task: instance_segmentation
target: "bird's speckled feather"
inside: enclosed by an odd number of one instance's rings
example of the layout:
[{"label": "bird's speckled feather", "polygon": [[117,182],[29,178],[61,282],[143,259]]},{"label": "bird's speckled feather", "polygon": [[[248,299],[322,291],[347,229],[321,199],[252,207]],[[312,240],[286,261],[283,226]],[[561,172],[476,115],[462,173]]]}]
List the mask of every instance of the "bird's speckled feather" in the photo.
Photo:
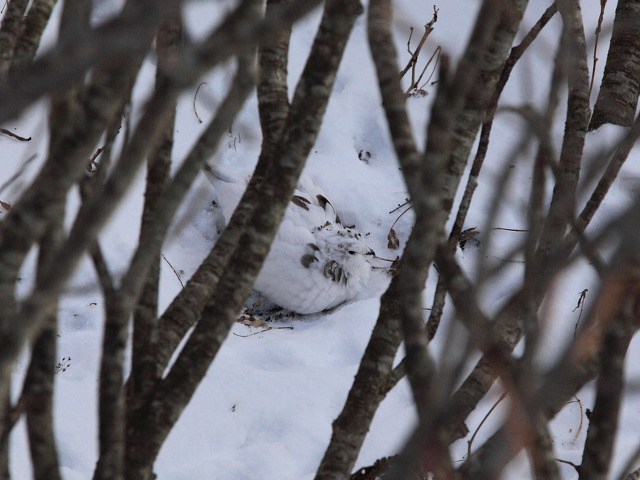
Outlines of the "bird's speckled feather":
[{"label": "bird's speckled feather", "polygon": [[[277,233],[268,256],[256,280],[254,288],[272,302],[296,313],[309,314],[331,309],[356,299],[366,290],[371,270],[369,261],[375,253],[367,245],[363,235],[355,229],[343,226],[333,205],[319,187],[307,176],[303,174],[286,211],[284,219]],[[207,165],[202,169],[215,189],[215,201],[222,216],[218,218],[217,225],[226,224],[238,203],[247,183],[246,178],[235,180],[229,175],[220,173],[215,166]]]}]

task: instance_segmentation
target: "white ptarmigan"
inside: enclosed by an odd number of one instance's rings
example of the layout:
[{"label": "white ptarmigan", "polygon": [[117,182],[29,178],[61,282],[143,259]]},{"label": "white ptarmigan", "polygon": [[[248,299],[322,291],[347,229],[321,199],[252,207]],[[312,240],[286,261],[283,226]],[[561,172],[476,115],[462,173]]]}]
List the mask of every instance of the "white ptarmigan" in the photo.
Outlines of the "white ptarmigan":
[{"label": "white ptarmigan", "polygon": [[[368,260],[376,254],[367,244],[363,236],[355,228],[343,226],[335,209],[319,187],[313,183],[309,177],[303,174],[289,204],[268,255],[254,285],[254,289],[272,302],[284,308],[300,314],[310,314],[332,309],[355,299],[366,290],[372,267]],[[237,205],[247,184],[246,178],[234,179],[222,173],[216,165],[204,164],[203,171],[214,187],[216,204],[222,211],[222,218],[218,218],[217,227],[223,227],[219,222],[226,224]]]}]

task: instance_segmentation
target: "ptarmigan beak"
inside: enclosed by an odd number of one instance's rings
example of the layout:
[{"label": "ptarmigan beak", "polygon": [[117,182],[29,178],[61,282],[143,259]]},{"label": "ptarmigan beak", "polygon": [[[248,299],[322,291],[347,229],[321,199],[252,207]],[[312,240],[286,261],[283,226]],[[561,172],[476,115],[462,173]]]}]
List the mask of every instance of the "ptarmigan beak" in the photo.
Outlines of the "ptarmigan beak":
[{"label": "ptarmigan beak", "polygon": [[367,255],[375,256],[375,252],[371,249],[369,249],[369,251],[364,254]]}]

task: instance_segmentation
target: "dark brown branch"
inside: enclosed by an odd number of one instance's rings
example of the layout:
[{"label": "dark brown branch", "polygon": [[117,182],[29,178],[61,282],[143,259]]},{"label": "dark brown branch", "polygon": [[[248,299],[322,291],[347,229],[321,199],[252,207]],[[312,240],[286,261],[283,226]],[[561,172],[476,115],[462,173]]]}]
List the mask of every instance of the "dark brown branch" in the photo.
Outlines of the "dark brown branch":
[{"label": "dark brown branch", "polygon": [[[500,97],[513,69],[519,60],[544,27],[557,11],[557,5],[555,1],[544,13],[523,39],[520,44],[512,48],[501,72],[483,122],[479,142],[463,196],[459,206],[457,214],[449,236],[449,246],[455,249],[459,241],[471,202],[478,184],[478,180],[488,149],[490,136],[496,111]],[[443,312],[447,290],[444,285],[443,281],[439,278],[430,315],[427,324],[429,335],[433,338],[438,327]],[[542,195],[534,198],[542,199]]]},{"label": "dark brown branch", "polygon": [[[105,303],[105,323],[100,371],[99,402],[99,456],[94,474],[94,478],[111,478],[122,479],[123,454],[124,450],[124,404],[121,392],[122,381],[123,353],[127,337],[128,312],[124,310],[122,297],[117,290],[113,278],[110,274],[100,245],[96,239],[89,248]],[[103,152],[103,159],[93,177],[85,177],[81,183],[81,191],[83,202],[87,203],[97,196],[103,184],[110,161],[110,154],[116,136],[120,129],[120,114],[108,129],[105,146],[98,150]]]},{"label": "dark brown branch", "polygon": [[[257,86],[258,104],[261,128],[263,133],[262,150],[262,155],[271,155],[279,140],[289,112],[287,77],[288,54],[291,31],[291,26],[287,25],[271,39],[265,39],[260,43],[258,55],[259,66]],[[267,16],[280,6],[289,2],[291,0],[268,0],[267,5]]]},{"label": "dark brown branch", "polygon": [[21,414],[22,413],[11,408],[10,391],[8,387],[4,392],[0,390],[0,411],[3,414],[0,417],[2,427],[0,429],[0,480],[11,480],[11,477],[9,469],[9,442],[11,430],[17,421],[16,414]]},{"label": "dark brown branch", "polygon": [[[32,243],[41,235],[51,214],[66,197],[66,193],[83,172],[86,161],[95,147],[98,138],[128,97],[132,84],[131,79],[137,72],[141,59],[136,62],[122,62],[117,69],[96,72],[93,83],[87,88],[86,100],[80,107],[70,111],[64,118],[73,120],[52,124],[56,129],[50,148],[49,158],[39,175],[4,221],[0,233],[0,303],[10,307],[13,303],[13,286],[19,268]],[[28,320],[8,323],[4,318],[0,318],[1,333],[0,338],[0,390],[7,379],[6,374],[27,337],[34,334],[41,318],[41,312],[48,303],[48,298],[56,298],[77,261],[93,239],[95,231],[87,227],[86,238],[78,244],[71,243],[71,247],[65,250],[69,255],[59,256],[51,266],[50,275],[43,273],[36,290],[48,292],[49,297],[26,302],[23,310],[31,311],[24,316]],[[0,317],[15,309],[9,308],[0,312]],[[139,35],[145,36],[146,30],[141,27]],[[95,224],[92,219],[86,226]],[[151,41],[151,31],[147,40]]]},{"label": "dark brown branch", "polygon": [[614,320],[604,337],[600,354],[601,373],[598,379],[596,399],[589,421],[589,426],[580,469],[579,480],[592,480],[604,478],[608,475],[613,450],[613,446],[618,427],[619,415],[624,385],[624,365],[626,354],[629,344],[639,325],[638,306],[638,295],[626,299],[621,307],[620,318]]},{"label": "dark brown branch", "polygon": [[499,100],[513,69],[519,60],[544,27],[557,11],[557,5],[555,1],[544,13],[523,39],[520,44],[512,48],[499,77],[482,125],[479,143],[472,166],[463,198],[459,207],[455,222],[450,235],[450,242],[457,243],[463,228],[467,213],[478,183],[478,178],[484,162],[488,148],[493,123]]},{"label": "dark brown branch", "polygon": [[[371,419],[367,414],[372,415],[377,405],[370,404],[380,401],[382,397],[371,395],[371,389],[386,392],[385,384],[377,379],[391,369],[393,356],[386,354],[383,358],[392,358],[387,362],[369,357],[380,341],[385,343],[385,349],[394,349],[394,344],[385,339],[398,334],[392,331],[398,326],[396,316],[405,308],[400,305],[386,304],[394,294],[401,295],[405,292],[395,292],[398,282],[395,278],[382,300],[381,312],[359,371],[342,413],[334,424],[334,433],[316,478],[342,478],[345,466],[354,461]],[[498,13],[504,5],[499,2],[488,2],[481,11],[466,57],[466,63],[457,73],[456,80],[453,85],[438,85],[446,92],[445,99],[438,100],[448,107],[433,110],[442,118],[432,118],[432,123],[440,127],[439,131],[431,130],[428,135],[430,142],[428,154],[436,166],[449,158],[450,148],[446,131],[458,112],[464,109],[466,94],[476,78],[478,56],[487,42],[491,44],[491,51],[506,52],[514,35],[525,3],[519,3],[505,15],[505,28],[493,30],[502,16]],[[403,119],[404,111],[403,103],[392,98],[400,93],[396,78],[391,79],[379,65],[386,65],[388,51],[382,40],[379,44],[385,47],[376,53],[378,43],[372,38],[372,54],[379,54],[379,63],[374,55],[378,69],[380,86],[396,152],[401,162],[409,190],[412,195],[416,192],[420,201],[425,201],[420,192],[424,181],[419,163],[414,161],[415,150]],[[475,97],[471,109],[460,116],[475,126],[462,123],[456,125],[459,143],[453,143],[456,154],[452,158],[465,162],[467,153],[484,112],[483,101]],[[449,211],[459,176],[464,168],[458,165],[446,170],[449,175],[453,174],[450,181],[444,182],[444,205],[439,202],[437,218]],[[482,65],[490,69],[495,68],[495,73],[487,71],[480,76],[483,85],[472,91],[482,96],[496,80],[504,58],[498,54]],[[388,11],[382,10],[379,14],[373,17],[378,24],[369,26],[370,31],[383,30],[390,16]],[[438,466],[446,468],[447,455],[440,455],[434,461],[442,461]],[[366,412],[358,400],[366,395]],[[420,211],[431,211],[426,207],[420,206]],[[377,371],[369,366],[369,362],[377,366]],[[433,189],[442,192],[440,185]],[[395,65],[388,70],[394,72]],[[436,160],[439,153],[441,160]]]},{"label": "dark brown branch", "polygon": [[4,128],[0,128],[0,133],[11,137],[17,139],[17,140],[26,142],[31,140],[33,138],[31,137],[26,138],[18,135]]},{"label": "dark brown branch", "polygon": [[[522,0],[508,1],[484,1],[470,40],[453,82],[451,93],[451,105],[456,105],[455,109],[461,108],[455,121],[452,156],[447,167],[448,172],[444,186],[446,192],[444,202],[444,206],[447,211],[451,210],[459,181],[466,166],[469,153],[481,123],[484,119],[499,77],[521,20],[527,2]],[[458,107],[458,101],[463,104]]]},{"label": "dark brown branch", "polygon": [[[147,39],[154,34],[158,25],[166,16],[171,14],[173,1],[165,2],[153,0],[146,0],[134,9],[124,9],[121,15],[89,32],[76,38],[72,45],[61,45],[39,59],[26,69],[11,75],[9,85],[0,88],[0,124],[12,118],[30,104],[53,89],[63,89],[80,78],[92,68],[102,65],[105,59],[117,58],[121,61],[130,61],[148,51],[149,45]],[[276,34],[285,26],[303,16],[317,6],[318,0],[297,0],[261,21],[247,26],[242,16],[242,7],[236,10],[214,35],[210,37],[201,45],[186,50],[182,60],[177,60],[171,71],[172,82],[184,89],[194,82],[203,71],[200,66],[208,68],[222,62],[235,54],[240,54],[263,38]]]},{"label": "dark brown branch", "polygon": [[[162,371],[155,360],[157,336],[158,294],[160,274],[160,256],[161,236],[148,234],[158,213],[156,209],[170,180],[171,157],[173,149],[173,137],[176,102],[168,112],[169,121],[161,133],[155,153],[148,163],[147,183],[139,244],[154,250],[154,256],[149,258],[151,263],[146,273],[143,287],[134,312],[133,325],[131,372],[126,389],[126,422],[129,423],[130,415],[138,409],[144,401],[144,397],[161,375]],[[166,22],[160,27],[156,41],[158,53],[158,67],[157,80],[161,85],[163,77],[162,70],[166,69],[180,41],[182,29],[179,14],[176,20]],[[130,292],[134,299],[137,292]],[[147,243],[152,241],[156,241],[154,245]],[[151,476],[150,466],[147,475]],[[137,448],[130,444],[128,448]]]},{"label": "dark brown branch", "polygon": [[11,67],[11,71],[22,69],[33,60],[38,49],[43,32],[49,21],[52,11],[58,0],[36,0],[32,4],[26,17],[23,21],[19,39],[16,45],[13,60]]},{"label": "dark brown branch", "polygon": [[105,291],[105,322],[102,346],[102,355],[100,369],[99,402],[99,456],[94,475],[94,480],[103,479],[123,480],[124,434],[124,399],[121,392],[122,382],[122,370],[124,359],[124,351],[127,339],[127,328],[128,316],[123,307],[123,302],[117,290],[108,295]]},{"label": "dark brown branch", "polygon": [[196,106],[196,101],[198,94],[199,91],[202,86],[207,84],[208,83],[203,81],[197,87],[193,97],[193,110],[196,117],[199,123],[202,123],[202,120],[198,114]]},{"label": "dark brown branch", "polygon": [[[181,291],[158,320],[158,336],[155,355],[158,369],[162,372],[166,367],[170,358],[185,334],[199,319],[206,301],[213,295],[224,268],[237,245],[240,229],[234,234],[220,239]],[[240,61],[237,73],[231,83],[231,89],[212,120],[187,156],[172,183],[162,196],[156,209],[156,217],[150,224],[158,231],[153,232],[149,231],[149,236],[161,238],[169,224],[168,219],[172,216],[182,197],[189,187],[205,161],[214,153],[220,139],[237,114],[254,85],[253,58],[250,56]],[[148,249],[142,248],[136,252],[132,264],[137,268],[145,262],[145,258],[149,255]]]},{"label": "dark brown branch", "polygon": [[[462,200],[459,206],[457,215],[449,237],[449,243],[451,248],[455,249],[459,239],[473,195],[477,186],[477,182],[487,150],[492,125],[499,98],[514,66],[521,56],[555,12],[554,3],[544,14],[523,40],[519,46],[513,48],[502,69],[487,107],[479,144]],[[434,336],[440,320],[444,307],[446,292],[443,282],[439,280],[434,296],[433,307],[427,324],[430,336]],[[456,160],[451,160],[459,165],[450,167],[457,175],[451,176],[448,182],[456,186],[462,173],[461,156]],[[506,17],[511,21],[518,21],[522,6],[514,6],[513,11],[508,13]],[[494,81],[498,72],[483,72],[482,78],[489,82]],[[453,198],[450,191],[445,200],[446,205],[452,206]],[[467,60],[471,60],[476,53],[470,48],[467,52]],[[463,115],[466,119],[470,115],[477,116],[483,112],[477,111],[473,114],[470,110]],[[470,62],[465,71],[474,75],[473,69]],[[474,41],[478,41],[484,34],[479,30]],[[484,102],[490,99],[488,97],[483,100],[477,99],[472,100],[471,103]],[[479,87],[478,91],[482,95],[482,89],[492,88],[488,84],[483,87]],[[469,138],[465,137],[463,144],[468,146]],[[513,27],[513,25],[504,31],[508,33]],[[475,132],[474,127],[468,133]],[[463,90],[456,87],[456,91]],[[457,155],[463,155],[461,151]],[[461,80],[463,85],[465,80]],[[462,96],[464,92],[459,92]],[[496,68],[492,66],[488,68]]]},{"label": "dark brown branch", "polygon": [[165,2],[153,0],[143,0],[140,4],[128,2],[122,11],[121,15],[92,30],[78,31],[72,40],[60,43],[52,50],[24,68],[11,72],[6,84],[0,88],[1,107],[0,116],[3,122],[15,116],[27,106],[45,94],[55,90],[60,91],[77,82],[90,68],[105,68],[105,60],[117,58],[124,63],[134,61],[148,50],[150,41],[160,21],[170,12],[173,1]]},{"label": "dark brown branch", "polygon": [[[132,411],[140,406],[135,402],[141,402],[144,395],[161,374],[155,361],[155,353],[157,337],[158,295],[160,268],[160,253],[156,246],[153,250],[158,250],[151,262],[144,286],[134,314],[133,325],[132,370],[127,391],[127,408]],[[173,149],[173,136],[175,117],[175,103],[168,113],[170,119],[161,135],[155,155],[149,162],[148,167],[144,208],[143,207],[140,244],[145,240],[155,239],[157,244],[162,241],[160,236],[146,233],[155,219],[154,212],[170,181],[171,156]],[[158,81],[162,80],[162,71],[168,69],[172,57],[180,42],[182,30],[180,18],[161,24],[156,41],[158,53]],[[145,249],[152,245],[144,244]]]},{"label": "dark brown branch", "polygon": [[533,432],[529,447],[529,450],[533,467],[535,478],[542,480],[561,480],[558,464],[555,456],[553,440],[545,419],[541,414],[529,414]]},{"label": "dark brown branch", "polygon": [[381,477],[389,469],[389,465],[394,461],[395,457],[384,457],[376,460],[374,464],[368,467],[361,468],[356,472],[351,475],[350,480],[375,480]]},{"label": "dark brown branch", "polygon": [[591,130],[599,128],[602,124],[609,123],[624,126],[630,126],[633,122],[640,92],[640,37],[637,32],[640,27],[640,4],[634,0],[619,0],[617,5],[612,35],[602,82],[589,128]]},{"label": "dark brown branch", "polygon": [[437,332],[443,315],[446,302],[447,289],[444,281],[442,277],[438,275],[438,279],[432,302],[428,320],[426,324],[427,333],[430,339],[434,338]]},{"label": "dark brown branch", "polygon": [[316,474],[316,480],[333,479],[348,479],[377,408],[389,390],[386,386],[387,378],[391,373],[396,353],[402,340],[401,327],[399,317],[399,300],[401,296],[398,282],[394,276],[388,289],[382,297],[379,315],[355,377],[354,382],[341,412],[332,425],[332,437]]},{"label": "dark brown branch", "polygon": [[[407,48],[408,52],[411,56],[411,58],[404,69],[403,68],[399,75],[401,79],[411,68],[413,74],[422,48],[425,42],[433,30],[433,26],[437,20],[438,9],[434,6],[434,14],[431,21],[430,21],[423,26],[425,30],[415,50],[412,53],[410,47],[411,37],[413,33],[413,27],[410,28],[410,35],[407,44]],[[417,86],[414,77],[411,82]]]},{"label": "dark brown branch", "polygon": [[[154,262],[145,276],[145,270],[137,272],[144,280],[143,294],[134,315],[134,331],[132,361],[132,376],[134,380],[127,391],[128,402],[126,407],[122,390],[123,380],[122,376],[124,349],[128,335],[128,322],[132,307],[138,292],[129,290],[125,284],[107,303],[113,307],[107,309],[100,387],[100,454],[94,476],[95,480],[124,478],[125,436],[126,409],[130,408],[144,391],[149,388],[158,375],[153,362],[153,344],[151,340],[155,337],[155,324],[157,305],[157,293],[159,273],[159,241],[153,246],[145,237],[153,211],[168,181],[173,140],[173,120],[175,116],[175,104],[168,106],[166,114],[167,122],[155,142],[149,138],[151,155],[139,245],[157,251]],[[178,42],[180,37],[180,24],[178,19],[177,24],[166,22],[160,27],[156,42],[158,53],[158,68],[162,70],[170,59],[171,52],[169,46]],[[159,89],[163,84],[163,74],[158,73]]]},{"label": "dark brown branch", "polygon": [[501,394],[498,400],[494,402],[494,403],[482,419],[471,436],[471,438],[467,442],[467,458],[471,457],[472,448],[475,438],[486,421],[491,415],[501,402],[507,397],[507,393],[505,392]]},{"label": "dark brown branch", "polygon": [[584,233],[591,220],[600,207],[609,190],[632,149],[640,136],[640,115],[625,136],[619,143],[612,155],[606,169],[588,201],[579,215],[573,224],[572,229],[566,236],[563,242],[562,248],[567,256],[573,250]]},{"label": "dark brown branch", "polygon": [[543,258],[547,256],[558,246],[575,214],[576,194],[584,147],[584,143],[590,115],[588,92],[589,82],[586,47],[579,3],[574,0],[559,0],[558,5],[563,21],[563,38],[566,43],[564,60],[567,64],[569,91],[565,129],[559,163],[556,172],[556,179],[549,211],[541,236],[538,254]]},{"label": "dark brown branch", "polygon": [[[403,289],[402,283],[406,281],[407,261],[405,257],[401,262],[398,275],[394,277],[388,289],[382,297],[379,316],[366,349],[355,379],[342,411],[333,424],[332,438],[316,474],[316,480],[332,478],[348,478],[377,407],[388,391],[386,385],[393,366],[394,358],[402,337],[400,333]],[[368,23],[369,41],[377,72],[388,124],[392,132],[396,153],[403,167],[410,191],[418,193],[421,187],[419,157],[412,135],[397,74],[397,57],[390,34],[391,11],[389,2],[379,1],[370,4]],[[420,320],[423,312],[418,307]],[[420,274],[424,282],[424,270]],[[412,287],[411,291],[415,292],[416,288]]]},{"label": "dark brown branch", "polygon": [[[57,313],[58,299],[53,296],[44,310],[43,329],[38,333],[32,349],[32,356],[23,391],[27,421],[27,427],[34,474],[35,479],[60,479],[53,425],[53,382],[57,335]],[[37,280],[41,280],[58,256],[65,237],[63,223],[65,212],[65,199],[50,206],[45,233],[40,242],[39,250]],[[76,104],[73,92],[64,92],[52,97],[51,117],[62,123],[70,122],[70,113]],[[60,141],[64,134],[59,123],[50,122],[51,143],[55,144]],[[48,17],[46,5],[42,11],[39,6],[32,5],[32,22],[35,15],[45,23],[41,25],[42,30]],[[32,39],[39,38],[41,32],[31,31]],[[62,32],[64,36],[64,21]],[[31,23],[30,28],[35,26]]]},{"label": "dark brown branch", "polygon": [[416,80],[416,68],[418,59],[423,46],[430,34],[434,30],[433,25],[437,22],[437,18],[438,9],[434,6],[434,13],[432,19],[423,26],[425,30],[414,52],[411,52],[410,42],[413,31],[413,27],[410,28],[410,35],[407,44],[407,49],[411,57],[406,67],[399,74],[402,79],[409,69],[411,69],[411,83],[404,94],[406,98],[413,92],[418,90],[423,77],[427,69],[435,59],[432,75],[425,81],[425,85],[432,76],[437,66],[442,51],[441,47],[437,47],[431,57],[427,60],[423,69]]},{"label": "dark brown branch", "polygon": [[[563,235],[572,214],[588,114],[588,102],[586,97],[588,89],[588,77],[582,27],[576,3],[565,3],[560,4],[569,38],[574,42],[571,56],[573,68],[571,72],[569,110],[573,116],[568,122],[563,148],[562,169],[556,184],[555,198],[552,204],[551,218],[547,223],[541,246],[543,252],[557,247],[558,235]],[[520,338],[523,332],[524,320],[532,317],[538,306],[543,294],[539,289],[542,282],[540,275],[544,275],[543,268],[535,273],[536,281],[528,281],[525,285],[526,289],[515,295],[499,315],[496,323],[498,335],[503,338],[501,348],[512,349]],[[497,371],[490,357],[484,356],[453,398],[453,411],[449,420],[459,425],[470,411],[468,407],[473,407],[492,383]],[[495,451],[499,452],[504,444],[504,439],[496,439]]]},{"label": "dark brown branch", "polygon": [[[57,323],[57,311],[58,301],[51,305],[44,323],[44,327],[38,336],[32,348],[32,355],[23,390],[31,456],[35,480],[59,480],[61,476],[59,470],[56,442],[54,434],[53,421],[54,366],[56,361]],[[64,239],[64,232],[63,223],[65,210],[63,205],[50,220],[50,225],[40,244],[38,263],[38,275],[46,270],[58,254],[58,250]]]},{"label": "dark brown branch", "polygon": [[600,35],[602,31],[602,27],[607,0],[600,0],[600,12],[597,25],[595,32],[595,39],[593,47],[593,58],[591,74],[591,78],[589,86],[589,97],[592,91],[595,77],[596,67],[598,60],[597,54],[598,46]]},{"label": "dark brown branch", "polygon": [[[262,174],[260,163],[249,185],[244,201],[258,194],[259,201],[249,223],[245,224],[241,238],[242,249],[236,249],[223,273],[224,278],[167,375],[150,394],[148,400],[129,427],[136,437],[133,441],[145,444],[145,448],[128,457],[128,471],[137,472],[155,458],[162,443],[182,412],[218,351],[250,290],[295,187],[308,153],[315,140],[347,39],[357,16],[362,12],[359,2],[330,1],[325,4],[324,14],[308,60],[295,92],[286,126],[270,167]],[[234,215],[222,236],[237,228],[238,219]],[[256,179],[264,180],[255,187]]]},{"label": "dark brown branch", "polygon": [[[638,327],[638,272],[637,268],[639,256],[636,239],[638,232],[638,213],[637,202],[619,217],[626,220],[623,225],[617,224],[623,239],[608,277],[601,288],[596,305],[591,311],[576,340],[568,346],[565,352],[544,377],[540,387],[533,393],[527,403],[528,411],[540,412],[543,416],[541,421],[548,421],[560,410],[574,393],[598,373],[600,366],[600,350],[603,337],[611,333],[617,338],[628,338]],[[505,465],[525,445],[513,441],[506,428],[502,427],[480,448],[475,452],[462,468],[463,478],[483,478],[478,473],[486,465],[495,465],[499,472],[500,465]],[[624,332],[622,337],[617,336]]]},{"label": "dark brown branch", "polygon": [[[447,110],[448,114],[462,108],[461,113],[457,114],[454,124],[453,149],[447,168],[447,179],[444,184],[446,190],[443,208],[446,212],[451,208],[455,191],[474,137],[486,110],[490,103],[490,92],[493,92],[509,48],[521,19],[526,2],[488,2],[482,7],[470,44],[460,67],[450,88],[450,98]],[[491,364],[505,357],[485,356],[468,379],[454,396],[448,420],[449,435],[458,436],[463,429],[463,420],[483,396],[495,379]],[[503,338],[496,347],[499,352],[513,348],[519,339],[518,328],[511,326],[507,320],[520,302],[515,298],[510,305],[505,308],[496,324],[496,338]],[[479,57],[488,51],[495,53],[489,58],[484,58],[481,76],[478,70],[480,66]],[[461,104],[457,95],[469,96]],[[440,137],[433,132],[428,135],[430,139]]]},{"label": "dark brown branch", "polygon": [[[407,369],[420,418],[426,422],[428,408],[431,402],[428,391],[434,367],[426,351],[428,340],[423,326],[422,293],[426,279],[445,220],[440,204],[441,161],[436,158],[425,160],[424,165],[429,165],[430,171],[426,173],[420,165],[419,154],[413,140],[410,123],[404,104],[405,100],[398,77],[395,73],[397,66],[397,53],[394,48],[391,33],[391,4],[387,1],[374,1],[370,3],[368,30],[370,44],[389,127],[398,159],[402,168],[416,214],[416,221],[410,239],[407,243],[397,276],[398,286],[403,298],[400,302],[400,314],[407,353]],[[441,80],[439,91],[445,83]]]},{"label": "dark brown branch", "polygon": [[57,335],[56,317],[53,315],[47,319],[44,327],[34,345],[32,352],[32,358],[25,383],[27,423],[31,456],[35,480],[55,480],[61,478],[59,470],[56,445],[53,428],[53,381]]},{"label": "dark brown branch", "polygon": [[112,298],[115,294],[115,287],[114,280],[110,274],[105,257],[104,256],[103,251],[99,244],[96,243],[91,249],[90,253],[94,266],[100,287],[105,297]]},{"label": "dark brown branch", "polygon": [[26,0],[14,0],[10,2],[4,15],[0,29],[0,84],[5,81],[10,69],[13,58],[15,46],[19,38],[22,20],[29,2]]}]

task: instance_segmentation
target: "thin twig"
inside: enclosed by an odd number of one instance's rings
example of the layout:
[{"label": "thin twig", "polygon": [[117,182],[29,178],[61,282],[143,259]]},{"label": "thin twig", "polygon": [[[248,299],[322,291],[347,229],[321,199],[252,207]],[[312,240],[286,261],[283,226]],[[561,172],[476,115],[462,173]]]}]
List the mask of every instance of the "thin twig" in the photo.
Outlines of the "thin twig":
[{"label": "thin twig", "polygon": [[414,207],[410,206],[409,206],[398,216],[390,228],[391,231],[393,228],[403,215],[404,215]]},{"label": "thin twig", "polygon": [[593,60],[592,71],[589,89],[589,97],[592,91],[595,75],[596,66],[598,59],[596,55],[598,46],[599,36],[601,32],[604,14],[604,11],[606,6],[607,0],[600,0],[600,12],[597,25],[595,32],[595,37],[593,53]]},{"label": "thin twig", "polygon": [[25,138],[14,133],[9,130],[4,128],[0,128],[0,133],[4,134],[11,137],[15,138],[21,141],[27,142],[32,140],[32,137]]},{"label": "thin twig", "polygon": [[529,230],[527,229],[515,229],[500,227],[493,227],[492,230],[499,230],[515,232],[529,232]]},{"label": "thin twig", "polygon": [[90,160],[91,163],[93,163],[96,159],[104,150],[106,146],[107,145],[103,145],[103,146],[98,148],[91,157]]},{"label": "thin twig", "polygon": [[[423,89],[430,81],[436,71],[440,58],[442,47],[438,46],[429,59],[417,79],[414,78],[415,74],[412,73],[412,82],[405,92],[405,97],[414,96],[425,96],[426,92]],[[435,57],[435,63],[431,72],[431,73],[425,82],[420,87],[420,83],[426,71],[434,60]],[[433,82],[434,84],[438,82]]]},{"label": "thin twig", "polygon": [[574,441],[575,442],[580,434],[582,430],[584,423],[584,407],[581,400],[574,394],[573,396],[575,400],[570,401],[566,402],[565,406],[566,405],[568,405],[572,403],[577,403],[579,407],[580,411],[579,419],[580,417],[580,419],[578,428],[574,436],[573,442]]},{"label": "thin twig", "polygon": [[572,466],[578,473],[579,471],[579,466],[574,463],[569,461],[556,458],[556,461]]},{"label": "thin twig", "polygon": [[272,330],[278,330],[285,329],[292,330],[295,328],[288,326],[284,326],[280,327],[270,327],[264,328],[264,329],[257,332],[254,332],[247,335],[243,335],[233,332],[233,335],[240,337],[245,338]]},{"label": "thin twig", "polygon": [[586,294],[588,293],[588,289],[584,289],[581,293],[580,291],[580,296],[576,307],[571,311],[574,312],[579,308],[580,310],[578,319],[576,322],[574,329],[574,340],[576,337],[578,328],[582,315],[584,306],[584,302],[586,298]]},{"label": "thin twig", "polygon": [[578,429],[574,437],[574,442],[576,441],[583,427],[584,421],[584,408],[582,402],[577,395],[574,395],[574,399],[575,398],[580,410],[580,420],[579,424]]},{"label": "thin twig", "polygon": [[95,162],[96,158],[101,154],[102,154],[106,147],[106,145],[103,145],[103,146],[97,149],[91,157],[87,166],[87,171],[92,174],[96,172],[98,168]]},{"label": "thin twig", "polygon": [[401,204],[400,204],[395,208],[387,213],[389,213],[389,214],[393,213],[397,211],[408,204],[412,203],[410,199],[405,199],[405,202]]},{"label": "thin twig", "polygon": [[470,439],[467,443],[468,443],[467,454],[467,458],[471,458],[471,452],[472,444],[479,431],[483,425],[492,413],[497,407],[507,396],[507,392],[503,392],[500,397],[494,404],[484,417],[472,435]]},{"label": "thin twig", "polygon": [[359,468],[358,470],[351,475],[350,480],[375,480],[388,471],[390,464],[398,457],[397,456],[393,456],[381,458],[375,461],[373,465],[366,467]]},{"label": "thin twig", "polygon": [[199,91],[202,85],[206,85],[208,83],[206,82],[201,82],[198,86],[194,95],[193,100],[193,107],[194,113],[199,123],[203,123],[203,122],[198,114],[196,107],[196,99]]},{"label": "thin twig", "polygon": [[179,273],[167,259],[163,253],[162,256],[162,257],[165,261],[171,268],[176,276],[180,283],[182,288],[184,288],[184,284],[181,278]]},{"label": "thin twig", "polygon": [[[420,90],[428,84],[429,84],[435,73],[439,62],[442,51],[442,47],[438,46],[434,52],[425,66],[420,76],[418,82],[422,78],[428,66],[431,62],[435,56],[435,64],[433,69],[426,81],[420,86]],[[437,81],[430,84],[433,85],[437,83]]]},{"label": "thin twig", "polygon": [[[393,259],[389,259],[375,255],[374,257],[375,259],[384,261],[392,263],[397,261],[397,259],[391,260]],[[372,267],[375,268],[377,267]]]},{"label": "thin twig", "polygon": [[437,20],[437,16],[438,10],[434,5],[434,14],[431,21],[428,22],[424,27],[425,31],[415,51],[411,53],[410,43],[412,36],[414,28],[410,26],[410,33],[409,38],[407,42],[407,50],[411,57],[411,58],[406,66],[400,73],[400,78],[403,78],[406,73],[411,69],[412,71],[412,84],[416,83],[415,82],[413,77],[415,73],[415,66],[417,62],[419,54],[421,50],[423,45],[430,34],[433,30],[433,25]]}]

